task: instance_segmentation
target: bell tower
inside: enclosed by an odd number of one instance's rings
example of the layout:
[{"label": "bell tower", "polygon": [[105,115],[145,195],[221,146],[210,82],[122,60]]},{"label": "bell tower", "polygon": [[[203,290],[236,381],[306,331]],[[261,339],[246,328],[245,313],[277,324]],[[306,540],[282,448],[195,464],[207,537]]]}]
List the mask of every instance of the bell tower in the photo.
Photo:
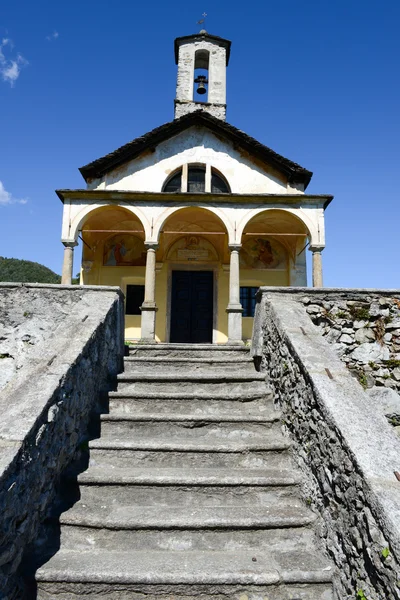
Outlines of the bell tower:
[{"label": "bell tower", "polygon": [[231,41],[208,34],[205,30],[201,30],[198,34],[182,37],[175,39],[175,59],[178,66],[177,83],[175,103],[175,119],[197,110],[202,110],[222,120],[226,120],[226,68],[229,62]]}]

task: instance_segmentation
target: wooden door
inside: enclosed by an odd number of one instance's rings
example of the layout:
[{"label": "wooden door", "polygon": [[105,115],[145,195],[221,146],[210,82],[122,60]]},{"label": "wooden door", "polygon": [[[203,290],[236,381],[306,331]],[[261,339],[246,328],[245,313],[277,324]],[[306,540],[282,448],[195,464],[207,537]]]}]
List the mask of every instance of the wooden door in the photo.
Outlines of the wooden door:
[{"label": "wooden door", "polygon": [[172,271],[171,314],[171,325],[170,342],[183,343],[211,343],[213,328],[213,271]]}]

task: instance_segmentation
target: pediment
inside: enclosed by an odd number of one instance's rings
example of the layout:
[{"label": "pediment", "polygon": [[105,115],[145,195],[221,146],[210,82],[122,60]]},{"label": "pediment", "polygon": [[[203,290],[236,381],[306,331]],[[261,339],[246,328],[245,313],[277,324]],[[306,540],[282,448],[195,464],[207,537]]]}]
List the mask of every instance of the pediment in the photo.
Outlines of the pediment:
[{"label": "pediment", "polygon": [[[288,183],[299,184],[305,189],[313,174],[299,165],[281,156],[233,126],[202,111],[196,111],[157,128],[125,145],[113,152],[79,169],[89,186],[96,188],[98,183],[106,181],[112,185],[132,174],[158,165],[168,175],[167,171],[172,169],[174,164],[178,169],[176,157],[189,162],[196,163],[214,160],[217,164],[225,156],[230,158],[232,169],[235,163],[249,167],[255,172],[261,173],[283,186]],[[141,191],[158,191],[141,187]]]}]

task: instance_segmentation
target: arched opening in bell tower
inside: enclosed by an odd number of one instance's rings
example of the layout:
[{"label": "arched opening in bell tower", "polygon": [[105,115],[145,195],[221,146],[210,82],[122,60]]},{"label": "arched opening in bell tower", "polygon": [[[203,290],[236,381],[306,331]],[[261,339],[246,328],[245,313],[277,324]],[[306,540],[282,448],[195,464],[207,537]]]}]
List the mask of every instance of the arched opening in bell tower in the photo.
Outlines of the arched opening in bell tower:
[{"label": "arched opening in bell tower", "polygon": [[196,102],[208,102],[209,74],[209,65],[210,55],[208,50],[200,49],[195,52],[194,69],[194,77],[193,100]]}]

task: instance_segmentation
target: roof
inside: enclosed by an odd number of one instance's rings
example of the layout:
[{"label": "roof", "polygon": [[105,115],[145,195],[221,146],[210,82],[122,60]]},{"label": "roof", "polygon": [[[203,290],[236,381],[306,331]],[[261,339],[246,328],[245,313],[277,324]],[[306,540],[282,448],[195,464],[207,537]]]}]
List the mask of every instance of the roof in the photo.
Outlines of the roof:
[{"label": "roof", "polygon": [[79,169],[85,180],[96,178],[100,178],[109,171],[139,156],[143,151],[154,148],[160,143],[172,137],[193,126],[204,126],[216,134],[223,137],[242,149],[248,152],[253,156],[272,166],[287,177],[290,182],[303,183],[305,189],[312,178],[312,173],[294,162],[278,154],[252,137],[246,134],[232,125],[201,110],[197,110],[158,127],[147,133],[122,146],[113,152],[102,157],[84,166]]},{"label": "roof", "polygon": [[200,33],[194,34],[188,36],[184,36],[176,38],[174,42],[175,58],[176,64],[178,64],[179,54],[179,48],[181,44],[196,41],[200,41],[205,40],[215,44],[226,48],[226,66],[228,66],[229,62],[231,46],[231,41],[214,35],[209,34],[206,32],[201,31]]}]

